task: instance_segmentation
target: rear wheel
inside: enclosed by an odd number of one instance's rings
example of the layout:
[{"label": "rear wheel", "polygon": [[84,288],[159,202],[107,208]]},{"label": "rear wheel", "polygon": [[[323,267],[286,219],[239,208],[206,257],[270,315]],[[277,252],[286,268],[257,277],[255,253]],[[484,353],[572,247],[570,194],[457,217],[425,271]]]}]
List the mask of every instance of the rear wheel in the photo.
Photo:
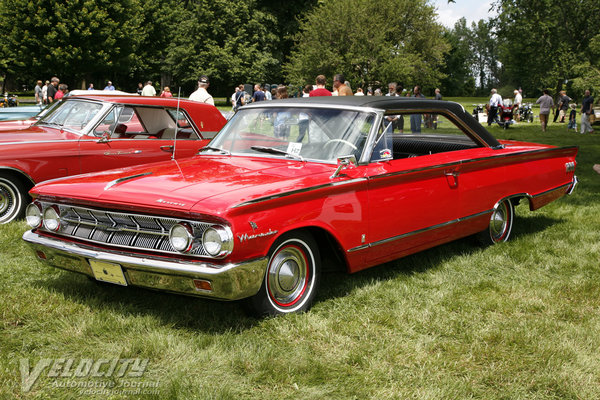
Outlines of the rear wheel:
[{"label": "rear wheel", "polygon": [[485,245],[493,244],[507,241],[510,236],[512,228],[514,216],[514,206],[510,199],[505,199],[496,205],[491,215],[489,225],[487,229],[478,234],[478,239]]},{"label": "rear wheel", "polygon": [[11,175],[4,173],[0,173],[0,224],[7,223],[24,216],[24,214],[28,197],[27,191],[21,182],[16,178]]},{"label": "rear wheel", "polygon": [[263,283],[259,292],[254,296],[246,300],[248,311],[257,316],[271,316],[296,312],[300,312],[308,310],[312,304],[316,293],[320,276],[320,257],[317,245],[310,234],[303,232],[295,232],[285,235],[276,241],[269,253],[269,262]]}]

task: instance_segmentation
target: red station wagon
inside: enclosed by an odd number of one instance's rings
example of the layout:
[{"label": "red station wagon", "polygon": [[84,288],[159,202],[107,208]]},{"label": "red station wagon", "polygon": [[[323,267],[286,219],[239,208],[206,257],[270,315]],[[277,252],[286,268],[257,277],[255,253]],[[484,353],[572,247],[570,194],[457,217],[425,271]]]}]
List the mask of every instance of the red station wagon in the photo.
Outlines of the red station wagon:
[{"label": "red station wagon", "polygon": [[[78,272],[101,281],[226,300],[244,299],[250,310],[259,315],[273,315],[308,310],[315,296],[323,267],[338,267],[351,273],[447,242],[475,234],[489,244],[507,241],[514,223],[514,205],[524,199],[533,211],[571,192],[575,185],[576,147],[560,147],[496,139],[457,103],[394,97],[320,98],[259,102],[241,108],[213,140],[195,157],[57,180],[38,185],[31,191],[34,201],[27,209],[27,220],[32,229],[22,236],[32,247],[37,258],[59,268]],[[422,115],[435,115],[422,120],[438,123],[421,126]]]},{"label": "red station wagon", "polygon": [[145,97],[134,95],[122,96],[90,95],[70,97],[64,100],[30,127],[13,131],[1,130],[0,135],[0,223],[6,223],[22,216],[30,199],[27,193],[36,183],[61,177],[177,158],[191,157],[213,137],[227,121],[214,106],[186,100]]}]

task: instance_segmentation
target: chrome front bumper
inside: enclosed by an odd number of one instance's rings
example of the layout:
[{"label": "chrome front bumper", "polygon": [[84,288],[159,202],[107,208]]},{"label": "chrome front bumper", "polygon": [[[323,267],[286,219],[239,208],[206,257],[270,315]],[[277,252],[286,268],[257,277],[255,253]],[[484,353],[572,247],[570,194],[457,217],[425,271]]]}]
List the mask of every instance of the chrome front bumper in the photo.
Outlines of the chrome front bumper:
[{"label": "chrome front bumper", "polygon": [[[164,260],[140,256],[135,256],[118,253],[114,253],[92,247],[64,241],[40,235],[32,231],[26,231],[23,236],[23,240],[29,244],[37,258],[55,267],[84,274],[94,278],[89,259],[117,264],[121,266],[128,285],[136,286],[188,295],[214,298],[224,300],[236,300],[252,296],[258,292],[264,278],[268,262],[266,258],[255,259],[244,263],[220,265],[205,263],[197,263],[181,260]],[[210,281],[212,287],[211,291],[197,289],[193,281],[195,279]]]}]

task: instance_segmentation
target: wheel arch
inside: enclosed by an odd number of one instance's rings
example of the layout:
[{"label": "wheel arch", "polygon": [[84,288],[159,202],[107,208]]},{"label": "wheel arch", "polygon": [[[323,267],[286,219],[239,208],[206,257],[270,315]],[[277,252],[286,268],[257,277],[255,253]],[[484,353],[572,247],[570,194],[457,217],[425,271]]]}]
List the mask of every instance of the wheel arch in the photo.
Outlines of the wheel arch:
[{"label": "wheel arch", "polygon": [[21,184],[26,188],[27,192],[34,187],[36,183],[29,175],[22,171],[16,168],[3,166],[0,166],[0,172],[12,177],[18,179]]},{"label": "wheel arch", "polygon": [[319,250],[322,269],[325,271],[348,272],[348,263],[341,245],[337,239],[330,231],[323,227],[315,225],[306,225],[308,226],[293,227],[287,230],[278,232],[280,233],[271,241],[270,249],[282,236],[293,234],[295,232],[305,232],[309,234],[314,238]]}]

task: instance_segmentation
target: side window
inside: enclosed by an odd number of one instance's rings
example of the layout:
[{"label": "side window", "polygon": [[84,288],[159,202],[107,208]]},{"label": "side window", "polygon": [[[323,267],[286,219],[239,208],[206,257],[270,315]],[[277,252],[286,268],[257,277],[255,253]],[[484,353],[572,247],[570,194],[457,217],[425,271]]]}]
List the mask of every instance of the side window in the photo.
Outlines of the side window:
[{"label": "side window", "polygon": [[451,116],[447,115],[441,110],[433,110],[427,113],[412,114],[405,112],[388,112],[384,115],[382,126],[378,129],[381,133],[376,143],[370,161],[384,161],[388,155],[386,149],[391,149],[393,159],[398,159],[427,156],[434,154],[475,148],[479,146]]},{"label": "side window", "polygon": [[[197,140],[201,138],[194,129],[193,126],[188,117],[182,110],[172,109],[167,109],[168,113],[177,126],[177,139],[193,139]],[[175,133],[173,129],[171,137],[173,137]]]},{"label": "side window", "polygon": [[107,134],[113,137],[119,137],[113,133],[117,125],[119,116],[123,108],[122,106],[118,106],[112,108],[102,121],[97,125],[93,132],[94,135],[99,137]]}]

